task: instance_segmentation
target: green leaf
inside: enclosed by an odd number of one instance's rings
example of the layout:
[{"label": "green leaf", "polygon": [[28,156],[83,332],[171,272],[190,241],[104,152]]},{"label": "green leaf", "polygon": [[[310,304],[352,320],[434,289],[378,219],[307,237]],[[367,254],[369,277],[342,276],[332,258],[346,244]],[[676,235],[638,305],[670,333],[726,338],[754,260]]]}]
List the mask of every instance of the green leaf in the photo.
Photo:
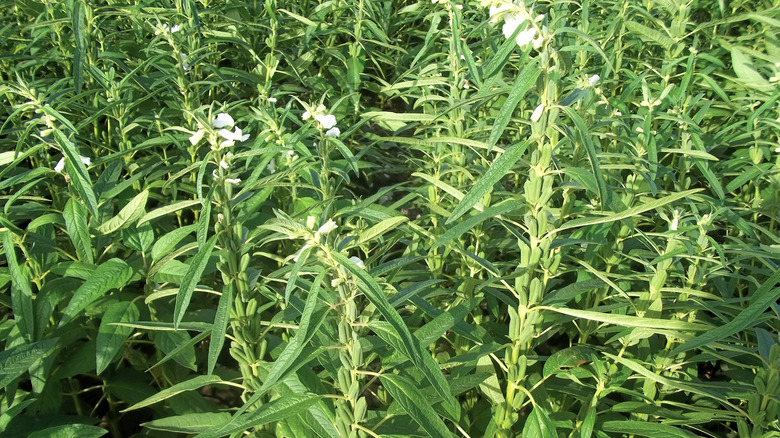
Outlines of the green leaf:
[{"label": "green leaf", "polygon": [[153,210],[147,213],[140,218],[137,224],[139,226],[144,223],[166,215],[180,210],[201,204],[200,200],[186,200],[172,203],[163,207]]},{"label": "green leaf", "polygon": [[357,278],[359,288],[366,296],[382,315],[392,326],[401,340],[406,353],[412,360],[415,365],[419,366],[422,353],[413,336],[403,320],[396,310],[389,303],[382,289],[379,285],[367,272],[356,265],[340,253],[334,252],[331,255],[339,264],[350,272]]},{"label": "green leaf", "polygon": [[108,430],[95,426],[84,424],[70,424],[66,425],[63,425],[51,427],[31,433],[27,438],[98,438],[108,433]]},{"label": "green leaf", "polygon": [[107,292],[112,289],[118,289],[126,285],[133,275],[133,269],[123,261],[117,258],[113,258],[98,266],[81,286],[76,290],[67,307],[63,312],[62,318],[58,326],[62,327],[75,317],[95,300]]},{"label": "green leaf", "polygon": [[76,199],[70,198],[66,204],[62,214],[65,221],[66,229],[76,251],[76,253],[80,261],[91,264],[94,263],[92,249],[92,245],[88,225],[86,208]]},{"label": "green leaf", "polygon": [[96,339],[96,369],[97,374],[102,373],[114,359],[121,350],[125,342],[133,331],[133,327],[115,325],[112,323],[123,322],[134,322],[138,320],[140,316],[140,311],[134,303],[129,301],[120,301],[112,304],[108,307],[103,315]]},{"label": "green leaf", "polygon": [[159,261],[163,257],[172,251],[180,241],[197,229],[198,225],[196,224],[192,224],[174,230],[162,236],[156,241],[152,247],[151,252],[152,259],[155,261]]},{"label": "green leaf", "polygon": [[623,434],[643,436],[650,438],[694,438],[700,436],[671,425],[657,423],[646,421],[624,421],[616,420],[604,422],[602,426],[605,431]]},{"label": "green leaf", "polygon": [[565,223],[560,227],[550,232],[549,234],[556,233],[569,229],[592,225],[612,222],[624,219],[638,215],[647,211],[656,209],[681,199],[689,197],[693,194],[701,191],[704,189],[694,189],[672,194],[663,198],[651,200],[637,206],[625,210],[621,212],[601,217],[591,218],[581,218],[572,220]]},{"label": "green leaf", "polygon": [[546,412],[541,405],[535,405],[527,419],[523,429],[522,438],[557,438],[558,434],[555,425],[551,420]]},{"label": "green leaf", "polygon": [[626,21],[624,24],[629,31],[639,36],[644,41],[657,43],[667,50],[671,50],[675,43],[675,41],[670,37],[658,31],[638,23],[630,21]]},{"label": "green leaf", "polygon": [[213,413],[207,412],[194,413],[175,416],[162,418],[140,424],[149,429],[175,433],[192,434],[202,432],[225,423],[230,419],[230,414],[226,412]]},{"label": "green leaf", "polygon": [[402,223],[403,223],[409,220],[406,216],[396,216],[384,220],[359,234],[357,245],[370,241],[376,237],[381,235],[395,228]]},{"label": "green leaf", "polygon": [[523,69],[516,78],[512,90],[499,111],[493,124],[488,141],[488,153],[495,146],[503,133],[511,118],[518,104],[524,97],[527,91],[533,86],[540,74],[541,70],[538,65],[538,58],[534,58],[528,61]]},{"label": "green leaf", "polygon": [[98,232],[102,234],[109,234],[131,225],[143,215],[145,206],[148,198],[149,192],[148,190],[144,190],[133,198],[127,205],[123,207],[117,215],[100,225],[97,229]]},{"label": "green leaf", "polygon": [[176,298],[174,324],[177,329],[184,316],[190,301],[196,285],[207,265],[209,258],[217,240],[217,235],[210,238],[206,243],[199,248],[198,252],[192,259],[180,286],[179,292]]},{"label": "green leaf", "polygon": [[218,305],[213,324],[211,333],[207,363],[207,373],[212,374],[216,365],[217,360],[222,350],[224,343],[230,318],[230,314],[233,304],[233,284],[229,283],[224,286]]},{"label": "green leaf", "polygon": [[662,330],[697,331],[711,330],[710,326],[702,324],[689,322],[681,320],[672,320],[651,318],[617,314],[603,313],[599,312],[575,309],[540,306],[536,309],[544,309],[580,318],[623,326]]},{"label": "green leaf", "polygon": [[[55,130],[54,134],[57,142],[66,158],[65,162],[67,171],[71,182],[75,188],[81,200],[85,202],[90,214],[95,217],[99,217],[97,206],[97,199],[86,167],[81,160],[78,152],[67,137],[59,130]],[[46,113],[53,112],[62,119],[62,116],[52,110]],[[48,108],[44,107],[45,111]]]},{"label": "green leaf", "polygon": [[513,145],[506,150],[491,166],[467,194],[463,198],[452,212],[446,222],[447,226],[463,215],[482,199],[493,187],[509,170],[523,154],[528,147],[529,141]]},{"label": "green leaf", "polygon": [[670,354],[674,355],[710,344],[737,333],[745,329],[756,321],[765,311],[770,306],[780,298],[780,287],[775,287],[780,281],[780,270],[778,270],[752,294],[750,305],[742,311],[732,320],[725,324],[716,327],[676,347]]},{"label": "green leaf", "polygon": [[58,338],[53,338],[37,342],[15,346],[0,353],[0,388],[4,388],[15,379],[20,376],[37,361],[50,352],[57,342]]},{"label": "green leaf", "polygon": [[35,325],[34,312],[32,300],[32,291],[29,277],[24,266],[20,266],[17,261],[14,242],[10,231],[5,231],[1,233],[2,235],[2,240],[8,268],[11,278],[11,306],[13,311],[15,323],[21,335],[28,341],[34,339]]},{"label": "green leaf", "polygon": [[408,379],[396,374],[385,374],[380,377],[380,381],[394,399],[414,421],[418,423],[431,437],[452,437],[452,434],[433,408],[427,401],[423,393],[418,389],[416,384]]},{"label": "green leaf", "polygon": [[579,366],[585,361],[591,361],[591,355],[595,353],[592,349],[585,345],[576,345],[574,346],[560,350],[554,353],[545,361],[543,371],[543,377],[547,378],[548,377],[562,368],[570,368]]},{"label": "green leaf", "polygon": [[518,201],[514,200],[507,200],[491,207],[475,215],[452,227],[436,240],[429,250],[432,251],[440,246],[445,244],[452,240],[457,238],[475,226],[490,218],[496,217],[510,211],[521,208],[522,204]]},{"label": "green leaf", "polygon": [[176,384],[168,388],[162,389],[157,393],[121,411],[122,412],[126,412],[139,409],[154,404],[181,393],[197,389],[207,385],[221,383],[222,379],[218,376],[212,375],[202,375]]},{"label": "green leaf", "polygon": [[75,91],[77,94],[81,92],[83,80],[84,60],[85,62],[87,47],[87,39],[85,9],[85,5],[83,0],[74,1],[71,13],[73,32],[75,44],[75,48],[73,54],[73,62],[72,69]]},{"label": "green leaf", "polygon": [[196,438],[201,438],[222,436],[260,426],[274,422],[278,422],[294,415],[301,414],[320,400],[320,396],[313,394],[306,394],[302,395],[294,394],[264,404],[254,411],[241,415],[232,422],[232,427],[210,431],[197,435]]},{"label": "green leaf", "polygon": [[297,360],[310,338],[310,332],[316,332],[321,323],[325,320],[326,313],[320,314],[318,319],[313,325],[311,320],[318,303],[321,284],[327,274],[324,270],[314,280],[308,294],[297,332],[274,362],[264,381],[262,386],[258,393],[265,393],[286,376]]},{"label": "green leaf", "polygon": [[737,76],[742,82],[747,87],[767,92],[777,89],[771,85],[754,67],[749,56],[739,47],[733,46],[731,50],[732,65]]}]

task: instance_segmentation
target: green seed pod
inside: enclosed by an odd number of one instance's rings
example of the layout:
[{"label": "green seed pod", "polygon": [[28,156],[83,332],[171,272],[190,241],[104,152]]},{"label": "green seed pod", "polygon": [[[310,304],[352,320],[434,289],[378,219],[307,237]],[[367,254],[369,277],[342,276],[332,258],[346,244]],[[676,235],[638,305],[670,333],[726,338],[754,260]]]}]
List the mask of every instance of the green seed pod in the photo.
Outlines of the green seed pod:
[{"label": "green seed pod", "polygon": [[339,343],[345,344],[349,341],[350,337],[348,333],[349,333],[349,326],[347,322],[343,320],[341,320],[338,324]]},{"label": "green seed pod", "polygon": [[359,341],[353,341],[351,354],[352,356],[352,365],[353,369],[359,369],[363,364],[363,352],[362,347]]},{"label": "green seed pod", "polygon": [[354,413],[355,422],[358,423],[362,422],[365,418],[367,411],[367,402],[365,397],[360,397],[357,402],[355,406]]},{"label": "green seed pod", "polygon": [[256,298],[252,298],[247,302],[246,309],[246,315],[255,315],[257,311],[258,304],[258,300]]},{"label": "green seed pod", "polygon": [[344,369],[348,370],[352,370],[352,365],[350,356],[348,352],[342,349],[339,354],[339,358]]},{"label": "green seed pod", "polygon": [[337,377],[339,389],[344,393],[346,393],[350,386],[350,378],[349,380],[350,375],[349,370],[344,368],[337,369]]},{"label": "green seed pod", "polygon": [[360,382],[356,380],[350,384],[350,385],[348,393],[348,397],[350,401],[355,402],[358,398],[360,394]]},{"label": "green seed pod", "polygon": [[340,420],[344,422],[347,427],[354,423],[353,416],[351,411],[348,407],[348,402],[338,403],[337,414]]}]

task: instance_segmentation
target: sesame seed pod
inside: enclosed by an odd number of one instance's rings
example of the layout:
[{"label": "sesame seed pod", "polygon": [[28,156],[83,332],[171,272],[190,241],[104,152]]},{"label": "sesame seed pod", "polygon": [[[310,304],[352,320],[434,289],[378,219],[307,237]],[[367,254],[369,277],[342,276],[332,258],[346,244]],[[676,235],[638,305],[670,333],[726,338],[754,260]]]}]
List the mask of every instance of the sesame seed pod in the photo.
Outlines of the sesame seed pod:
[{"label": "sesame seed pod", "polygon": [[347,395],[350,401],[354,403],[356,401],[360,394],[360,384],[361,383],[356,380],[351,383],[348,391],[348,395]]},{"label": "sesame seed pod", "polygon": [[354,418],[356,423],[360,423],[364,420],[367,412],[367,402],[365,397],[360,397],[357,401],[355,406],[354,413]]}]

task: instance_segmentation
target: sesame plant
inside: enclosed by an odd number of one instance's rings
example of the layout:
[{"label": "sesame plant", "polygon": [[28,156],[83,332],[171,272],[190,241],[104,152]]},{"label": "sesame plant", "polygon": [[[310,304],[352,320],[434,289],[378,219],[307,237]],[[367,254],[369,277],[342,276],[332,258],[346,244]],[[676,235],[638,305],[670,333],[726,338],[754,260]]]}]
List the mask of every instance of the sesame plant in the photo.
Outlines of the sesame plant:
[{"label": "sesame plant", "polygon": [[780,437],[780,232],[780,9],[773,1],[483,1],[275,0],[50,1],[2,1],[0,81],[0,393],[0,438],[13,437],[463,437],[586,438],[651,437]]}]

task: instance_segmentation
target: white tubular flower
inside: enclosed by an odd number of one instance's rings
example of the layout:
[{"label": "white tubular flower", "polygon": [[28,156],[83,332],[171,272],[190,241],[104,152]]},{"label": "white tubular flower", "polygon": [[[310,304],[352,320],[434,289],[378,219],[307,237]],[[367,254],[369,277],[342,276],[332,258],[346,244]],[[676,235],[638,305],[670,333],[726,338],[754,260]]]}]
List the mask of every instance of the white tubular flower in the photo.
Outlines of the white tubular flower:
[{"label": "white tubular flower", "polygon": [[523,47],[533,42],[535,36],[537,32],[536,28],[531,27],[519,33],[516,38],[516,42],[518,46]]},{"label": "white tubular flower", "polygon": [[301,116],[302,120],[307,120],[311,117],[311,113],[309,111],[305,111]]},{"label": "white tubular flower", "polygon": [[187,60],[188,55],[185,53],[181,53],[181,55],[182,67],[184,71],[188,71],[190,70],[190,66]]},{"label": "white tubular flower", "polygon": [[351,256],[349,260],[360,268],[365,270],[366,268],[364,262],[359,258],[355,256]]},{"label": "white tubular flower", "polygon": [[[226,129],[220,129],[217,134],[226,140],[220,145],[222,147],[232,146],[235,141],[245,141],[249,138],[249,134],[243,134],[241,129],[239,127],[235,127],[234,131],[232,132]],[[230,144],[223,146],[223,144],[230,142]]]},{"label": "white tubular flower", "polygon": [[200,129],[197,131],[191,136],[189,138],[190,143],[194,146],[195,145],[202,139],[205,133],[204,130]]},{"label": "white tubular flower", "polygon": [[275,103],[277,102],[277,98],[273,97],[270,97],[266,100],[270,103]]},{"label": "white tubular flower", "polygon": [[[65,157],[62,157],[56,164],[53,169],[56,172],[61,173],[65,166]],[[90,166],[91,164],[91,158],[83,156],[79,156],[82,163],[86,166]]]},{"label": "white tubular flower", "polygon": [[315,115],[315,119],[322,125],[323,129],[329,129],[335,126],[337,122],[335,116],[331,114],[325,115],[317,114],[319,115]]},{"label": "white tubular flower", "polygon": [[220,167],[226,170],[230,167],[229,166],[228,163],[223,160],[221,160],[219,164]]},{"label": "white tubular flower", "polygon": [[596,74],[596,75],[591,76],[588,80],[588,83],[592,86],[596,84],[600,80],[600,76]]},{"label": "white tubular flower", "polygon": [[541,117],[544,110],[544,104],[539,104],[533,112],[530,119],[533,122],[538,122]]},{"label": "white tubular flower", "polygon": [[502,3],[497,6],[495,5],[491,5],[489,11],[490,20],[489,21],[490,24],[495,24],[499,20],[502,13],[512,9],[512,5],[508,3]]},{"label": "white tubular flower", "polygon": [[326,223],[319,227],[317,233],[321,235],[326,235],[333,231],[333,230],[337,229],[337,225],[336,224],[332,219],[328,219]]},{"label": "white tubular flower", "polygon": [[212,122],[212,126],[216,128],[233,127],[234,125],[234,121],[232,117],[228,114],[224,113],[219,113],[216,117]]},{"label": "white tubular flower", "polygon": [[334,127],[325,132],[325,137],[338,137],[340,134],[340,130],[338,127]]},{"label": "white tubular flower", "polygon": [[238,185],[241,181],[241,179],[239,178],[229,178],[225,181],[233,185]]},{"label": "white tubular flower", "polygon": [[172,26],[166,27],[166,30],[171,33],[175,33],[179,31],[180,30],[180,26],[179,25],[176,25]]},{"label": "white tubular flower", "polygon": [[525,22],[525,19],[518,14],[507,14],[504,18],[505,22],[502,28],[502,32],[507,39],[512,37],[517,28]]}]

